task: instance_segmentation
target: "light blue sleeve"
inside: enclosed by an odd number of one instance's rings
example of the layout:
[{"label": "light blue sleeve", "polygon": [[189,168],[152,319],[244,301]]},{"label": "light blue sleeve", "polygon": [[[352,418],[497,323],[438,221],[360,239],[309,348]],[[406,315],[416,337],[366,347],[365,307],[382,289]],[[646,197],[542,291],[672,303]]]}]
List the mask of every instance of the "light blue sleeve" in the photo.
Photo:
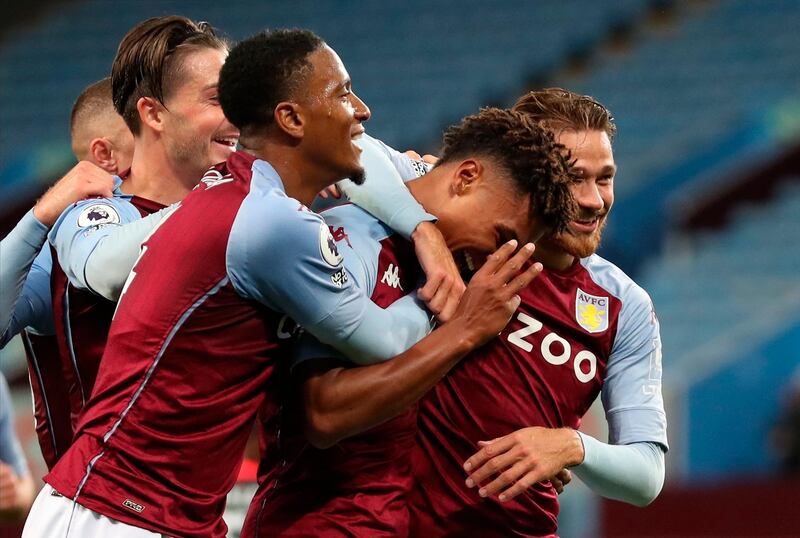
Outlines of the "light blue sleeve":
[{"label": "light blue sleeve", "polygon": [[38,221],[31,210],[24,216],[13,230],[0,243],[0,348],[5,346],[20,331],[29,326],[41,334],[52,334],[53,328],[50,281],[51,257],[49,248],[42,248],[46,243],[47,227]]},{"label": "light blue sleeve", "polygon": [[[360,359],[349,358],[332,347],[322,343],[309,332],[303,331],[297,342],[293,345],[291,369],[301,363],[313,359],[325,359],[334,358],[360,365],[367,365],[382,362],[393,358],[397,355],[385,356],[378,356],[368,359],[364,358]],[[424,317],[428,325],[427,333],[433,328],[430,315],[425,308],[423,303],[417,299],[415,292],[398,300],[388,307],[394,317],[406,317],[410,320],[418,320]],[[401,354],[417,342],[408,340],[405,349],[400,350]]]},{"label": "light blue sleeve", "polygon": [[[404,181],[423,175],[415,172],[410,158],[390,148],[381,142],[365,134],[355,141],[362,150],[361,161],[366,173],[366,179],[362,185],[355,185],[351,180],[344,180],[338,183],[340,188],[351,202],[366,210],[408,240],[419,223],[425,221],[435,221],[436,217],[426,212],[405,186]],[[407,174],[405,178],[401,173]]]},{"label": "light blue sleeve", "polygon": [[425,336],[428,331],[427,313],[400,313],[391,308],[384,310],[373,303],[366,294],[356,286],[342,264],[342,258],[326,224],[319,215],[303,209],[297,201],[277,192],[257,192],[260,187],[253,182],[250,195],[244,200],[231,231],[227,254],[228,273],[234,287],[242,296],[259,302],[276,311],[286,313],[307,331],[325,343],[330,344],[352,360],[360,364],[370,363],[397,355]]},{"label": "light blue sleeve", "polygon": [[581,464],[572,468],[576,475],[597,494],[607,498],[626,502],[640,507],[650,504],[658,495],[662,489],[665,477],[664,451],[658,444],[646,442],[627,445],[611,445],[603,443],[585,434],[578,432],[583,443],[585,456]]},{"label": "light blue sleeve", "polygon": [[618,330],[606,370],[606,376],[601,393],[602,400],[609,427],[609,442],[613,444],[627,444],[639,442],[650,442],[657,443],[668,449],[666,430],[667,426],[661,389],[662,366],[660,329],[650,298],[644,290],[634,284],[621,299],[623,303],[618,322]]},{"label": "light blue sleeve", "polygon": [[55,248],[58,257],[58,261],[72,285],[80,289],[86,289],[108,298],[109,286],[100,283],[96,289],[87,269],[91,266],[94,270],[93,275],[103,275],[99,282],[118,280],[124,283],[138,255],[140,241],[138,236],[131,237],[124,245],[120,245],[120,252],[128,250],[127,254],[121,255],[120,264],[112,258],[100,256],[103,266],[96,263],[92,266],[92,257],[98,246],[105,243],[107,238],[116,232],[115,240],[120,240],[126,236],[120,237],[118,232],[123,224],[141,220],[141,214],[128,200],[122,197],[83,200],[65,211],[56,222],[49,235],[50,242]]},{"label": "light blue sleeve", "polygon": [[[113,302],[118,300],[127,279],[141,252],[141,245],[181,204],[176,203],[153,214],[124,223],[102,226],[95,230],[88,236],[82,236],[77,240],[62,240],[50,237],[56,241],[56,249],[60,260],[67,260],[64,264],[70,267],[70,274],[75,276],[74,285],[90,289],[99,295]],[[84,275],[82,280],[78,275]]]},{"label": "light blue sleeve", "polygon": [[0,372],[0,461],[12,467],[17,477],[26,476],[30,473],[25,457],[14,429],[13,418],[13,407],[10,395],[9,387],[4,376]]},{"label": "light blue sleeve", "polygon": [[366,141],[374,143],[391,161],[404,183],[423,175],[430,171],[434,165],[410,157],[386,144],[382,141],[365,134],[364,137]]}]

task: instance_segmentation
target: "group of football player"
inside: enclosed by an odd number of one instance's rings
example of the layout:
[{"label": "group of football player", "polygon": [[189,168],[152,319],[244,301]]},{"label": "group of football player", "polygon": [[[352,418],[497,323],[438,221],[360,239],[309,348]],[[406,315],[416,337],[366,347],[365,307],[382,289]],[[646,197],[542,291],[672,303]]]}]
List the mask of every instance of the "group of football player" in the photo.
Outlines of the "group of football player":
[{"label": "group of football player", "polygon": [[[1,243],[0,346],[21,332],[25,342],[35,406],[37,435],[49,470],[26,523],[23,537],[220,537],[228,533],[222,514],[255,423],[259,439],[258,490],[249,509],[241,536],[556,536],[559,494],[576,473],[596,494],[638,505],[649,504],[662,489],[667,438],[662,398],[660,329],[649,296],[617,267],[595,254],[614,199],[613,117],[593,98],[554,88],[529,92],[511,108],[484,108],[445,130],[438,157],[398,152],[363,131],[371,111],[356,95],[341,59],[320,37],[304,29],[265,30],[231,47],[208,26],[178,15],[143,20],[120,43],[109,78],[87,87],[73,108],[71,132],[78,164],[47,192]],[[596,396],[601,394],[609,428],[608,444],[576,430]]]}]

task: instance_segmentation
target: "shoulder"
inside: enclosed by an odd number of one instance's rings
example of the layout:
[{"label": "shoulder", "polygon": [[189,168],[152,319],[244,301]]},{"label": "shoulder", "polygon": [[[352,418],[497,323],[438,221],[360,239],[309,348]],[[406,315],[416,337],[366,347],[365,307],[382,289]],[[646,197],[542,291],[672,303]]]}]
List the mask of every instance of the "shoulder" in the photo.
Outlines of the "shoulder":
[{"label": "shoulder", "polygon": [[371,170],[373,174],[384,171],[378,164],[380,159],[386,158],[396,172],[404,182],[418,177],[428,172],[430,168],[426,163],[413,159],[407,155],[389,146],[382,141],[365,134],[355,142],[365,151],[362,155],[362,161],[368,176]]},{"label": "shoulder", "polygon": [[341,253],[345,266],[359,287],[369,293],[374,289],[375,281],[384,240],[395,233],[366,211],[352,204],[347,204],[326,211],[322,214],[339,253]]},{"label": "shoulder", "polygon": [[330,209],[323,212],[321,214],[327,224],[331,227],[334,237],[338,242],[335,231],[340,229],[349,235],[357,236],[366,240],[381,241],[394,233],[391,229],[365,210],[353,204],[345,204]]},{"label": "shoulder", "polygon": [[625,353],[644,345],[648,349],[654,346],[658,347],[660,339],[660,329],[652,301],[646,291],[615,265],[597,255],[581,260],[581,262],[594,281],[618,299],[621,305],[617,320],[617,328],[613,349],[618,353]]},{"label": "shoulder", "polygon": [[84,229],[94,229],[108,225],[121,224],[139,219],[142,215],[131,202],[128,196],[117,195],[111,198],[96,198],[84,200],[75,204],[61,215],[53,228],[54,232],[64,226],[71,228]]},{"label": "shoulder", "polygon": [[253,164],[249,190],[237,210],[230,232],[227,259],[236,261],[236,265],[248,266],[255,270],[268,261],[271,267],[282,265],[290,267],[293,262],[304,256],[321,256],[330,266],[337,266],[341,260],[331,240],[329,229],[320,215],[313,212],[297,200],[286,195],[279,177],[265,161],[257,161]]},{"label": "shoulder", "polygon": [[623,311],[633,308],[645,306],[650,307],[651,301],[646,291],[616,265],[595,254],[586,258],[581,259],[580,263],[586,271],[593,282],[621,301]]},{"label": "shoulder", "polygon": [[297,235],[301,235],[311,229],[318,229],[323,221],[319,215],[313,212],[300,202],[286,194],[281,180],[274,168],[266,161],[254,159],[250,160],[250,168],[246,168],[248,162],[240,159],[233,162],[229,158],[229,166],[235,178],[249,181],[249,189],[245,196],[237,215],[235,227],[246,227],[254,239],[259,237],[272,240],[289,239]]}]

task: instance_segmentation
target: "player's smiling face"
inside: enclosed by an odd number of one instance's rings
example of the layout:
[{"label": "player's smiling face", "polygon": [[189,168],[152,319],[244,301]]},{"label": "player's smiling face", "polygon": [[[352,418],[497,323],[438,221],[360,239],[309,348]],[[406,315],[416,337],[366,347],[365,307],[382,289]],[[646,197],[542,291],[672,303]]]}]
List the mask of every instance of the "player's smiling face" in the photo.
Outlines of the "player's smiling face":
[{"label": "player's smiling face", "polygon": [[543,246],[552,246],[578,258],[584,258],[594,253],[599,246],[608,215],[614,201],[613,182],[616,171],[610,139],[606,132],[597,130],[579,131],[565,130],[558,134],[557,141],[571,151],[574,164],[573,168],[580,180],[571,186],[571,192],[578,206],[579,217],[570,222],[566,231],[543,242]]},{"label": "player's smiling face", "polygon": [[305,116],[302,143],[306,145],[310,159],[337,179],[348,177],[359,183],[364,173],[360,161],[361,150],[354,143],[354,139],[359,138],[364,131],[362,123],[370,118],[370,109],[353,93],[349,76],[341,60],[331,48],[326,45],[308,55],[309,61],[312,67],[305,91],[301,90],[300,100]]},{"label": "player's smiling face", "polygon": [[174,164],[185,169],[197,169],[198,178],[211,165],[225,160],[235,149],[240,132],[226,119],[219,103],[217,87],[220,70],[227,56],[227,51],[220,49],[202,48],[195,51],[187,53],[183,60],[180,80],[165,99],[164,129],[163,135],[169,157]]},{"label": "player's smiling face", "polygon": [[[519,193],[510,180],[505,176],[506,172],[497,169],[490,160],[467,160],[456,169],[456,176],[453,181],[450,195],[442,207],[430,208],[438,217],[437,226],[440,230],[457,263],[467,276],[482,266],[488,256],[508,240],[517,239],[520,243],[527,241],[531,227],[530,197]],[[505,177],[493,177],[499,174]],[[475,161],[478,168],[473,168]]]}]

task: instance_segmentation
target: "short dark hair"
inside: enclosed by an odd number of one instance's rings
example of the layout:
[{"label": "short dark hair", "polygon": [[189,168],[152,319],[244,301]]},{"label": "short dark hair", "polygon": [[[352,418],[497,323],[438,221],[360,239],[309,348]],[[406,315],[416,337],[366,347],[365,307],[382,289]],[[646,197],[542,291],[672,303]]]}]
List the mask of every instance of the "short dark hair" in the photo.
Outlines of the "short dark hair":
[{"label": "short dark hair", "polygon": [[268,126],[274,121],[273,112],[278,103],[293,98],[295,93],[305,80],[311,68],[308,56],[325,45],[324,41],[311,31],[300,29],[277,29],[259,33],[237,44],[231,51],[221,71],[219,85],[219,98],[223,111],[230,122],[240,129],[243,137]]},{"label": "short dark hair", "polygon": [[106,112],[112,109],[111,88],[111,81],[110,77],[106,77],[90,85],[83,90],[76,100],[72,108],[70,119],[70,132],[74,137],[76,128],[84,122],[84,118],[90,118]]},{"label": "short dark hair", "polygon": [[148,19],[134,26],[122,39],[112,65],[111,81],[114,107],[134,134],[139,134],[140,126],[137,103],[141,97],[153,97],[163,104],[165,99],[178,81],[182,78],[182,65],[180,61],[188,52],[204,48],[227,50],[227,43],[216,35],[212,27],[206,22],[195,22],[183,16],[162,16]]},{"label": "short dark hair", "polygon": [[591,96],[582,95],[560,88],[548,88],[540,90],[532,91],[519,98],[513,109],[527,114],[535,120],[544,124],[550,129],[556,131],[565,129],[578,131],[589,130],[598,130],[606,132],[610,140],[613,140],[616,130],[613,117],[608,109]]},{"label": "short dark hair", "polygon": [[563,145],[556,143],[553,134],[523,113],[508,109],[484,108],[477,114],[465,117],[461,122],[448,128],[444,133],[441,157],[436,166],[475,156],[484,156],[490,158],[506,172],[517,191],[530,196],[532,214],[539,217],[548,228],[555,232],[563,231],[575,212],[575,204],[568,187],[576,179],[571,170],[569,153]]}]

